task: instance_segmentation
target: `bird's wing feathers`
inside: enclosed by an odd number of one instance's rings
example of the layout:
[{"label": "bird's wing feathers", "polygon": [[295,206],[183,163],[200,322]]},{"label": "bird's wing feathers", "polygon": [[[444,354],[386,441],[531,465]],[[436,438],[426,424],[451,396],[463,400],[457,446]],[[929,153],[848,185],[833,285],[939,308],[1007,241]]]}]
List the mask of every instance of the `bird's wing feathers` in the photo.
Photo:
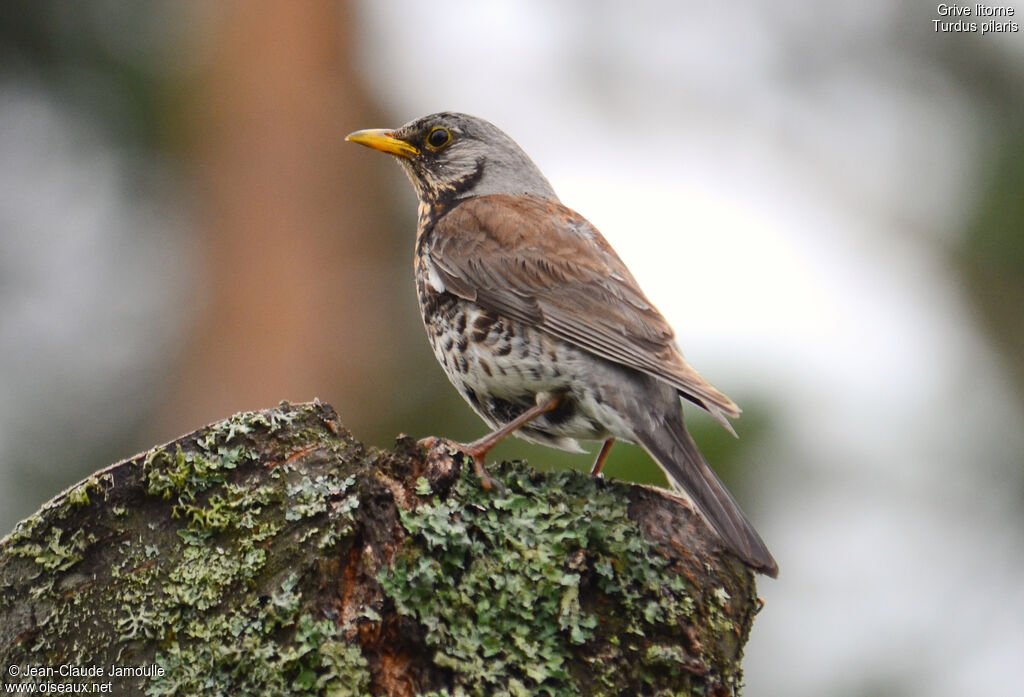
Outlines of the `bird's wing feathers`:
[{"label": "bird's wing feathers", "polygon": [[428,245],[430,260],[448,291],[494,311],[541,328],[559,338],[612,361],[647,373],[676,387],[687,398],[705,408],[731,431],[726,417],[738,417],[739,409],[729,398],[710,385],[686,363],[675,344],[673,330],[640,289],[636,281],[602,235],[581,216],[557,202],[535,197],[492,195],[470,199],[454,207],[435,224]]}]

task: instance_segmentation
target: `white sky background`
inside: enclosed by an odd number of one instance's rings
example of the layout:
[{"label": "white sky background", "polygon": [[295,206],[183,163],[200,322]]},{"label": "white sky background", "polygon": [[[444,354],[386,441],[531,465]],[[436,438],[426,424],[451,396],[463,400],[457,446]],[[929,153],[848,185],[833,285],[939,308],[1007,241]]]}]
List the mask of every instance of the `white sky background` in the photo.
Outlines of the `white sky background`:
[{"label": "white sky background", "polygon": [[772,437],[759,450],[747,494],[749,512],[781,563],[781,578],[759,584],[768,605],[755,624],[745,660],[747,695],[875,694],[1016,695],[1024,676],[1024,559],[1020,515],[1014,506],[1022,481],[1005,482],[1024,446],[1024,419],[1007,392],[996,361],[975,327],[944,253],[973,201],[976,159],[985,143],[982,117],[946,77],[910,50],[906,41],[985,42],[1024,68],[1024,33],[999,37],[932,34],[935,4],[921,3],[917,12],[845,2],[806,3],[484,2],[367,2],[362,5],[364,68],[396,122],[358,126],[392,126],[436,110],[461,110],[490,119],[517,139],[543,169],[564,201],[598,225],[678,331],[682,347],[699,371],[735,397],[752,396],[772,409]]}]

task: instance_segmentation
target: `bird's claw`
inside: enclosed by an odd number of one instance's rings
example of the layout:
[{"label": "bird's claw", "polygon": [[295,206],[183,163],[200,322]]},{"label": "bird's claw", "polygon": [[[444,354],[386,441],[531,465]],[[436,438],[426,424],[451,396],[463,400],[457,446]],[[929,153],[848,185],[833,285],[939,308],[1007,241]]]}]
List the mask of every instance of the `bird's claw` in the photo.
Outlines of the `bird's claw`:
[{"label": "bird's claw", "polygon": [[482,466],[477,468],[477,473],[480,478],[480,482],[481,486],[484,490],[489,492],[493,491],[498,495],[502,497],[507,495],[506,489],[500,481],[492,477]]},{"label": "bird's claw", "polygon": [[501,482],[491,476],[486,469],[483,456],[474,448],[474,444],[464,444],[432,436],[428,436],[417,441],[418,445],[429,451],[442,442],[452,450],[462,453],[472,459],[475,471],[480,480],[481,487],[486,491],[494,491],[503,497],[507,492]]},{"label": "bird's claw", "polygon": [[428,436],[417,441],[417,445],[429,451],[439,440],[436,436]]}]

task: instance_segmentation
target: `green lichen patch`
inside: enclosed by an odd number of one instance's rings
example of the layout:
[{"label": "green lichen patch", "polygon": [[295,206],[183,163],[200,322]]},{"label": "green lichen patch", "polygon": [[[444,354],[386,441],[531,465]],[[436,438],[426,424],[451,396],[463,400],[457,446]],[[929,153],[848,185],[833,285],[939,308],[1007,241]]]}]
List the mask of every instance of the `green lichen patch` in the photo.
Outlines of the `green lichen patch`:
[{"label": "green lichen patch", "polygon": [[[459,695],[539,695],[618,694],[629,685],[655,685],[677,676],[674,661],[650,647],[663,638],[667,645],[677,646],[695,606],[684,578],[670,568],[669,560],[651,550],[628,515],[628,499],[619,488],[572,472],[541,475],[515,464],[496,473],[506,489],[501,496],[482,491],[472,474],[461,478],[446,501],[436,498],[401,516],[410,536],[391,570],[381,575],[382,586],[400,614],[415,618],[422,627],[436,664],[450,670]],[[588,646],[612,646],[603,656],[592,656]]]},{"label": "green lichen patch", "polygon": [[[289,485],[288,494],[294,503],[286,510],[285,519],[291,521],[297,520],[326,512],[330,508],[338,509],[332,502],[342,498],[355,481],[355,476],[342,479],[332,473],[312,478],[304,475],[299,482]],[[349,495],[342,505],[346,514],[358,506],[358,499]]]},{"label": "green lichen patch", "polygon": [[[0,544],[0,586],[5,589],[0,611],[0,645],[9,647],[8,661],[34,665],[91,664],[165,667],[164,675],[114,681],[115,692],[127,694],[322,695],[366,694],[369,677],[360,647],[351,643],[350,632],[319,609],[324,574],[318,559],[346,558],[352,543],[359,498],[350,488],[367,466],[361,448],[340,433],[332,410],[316,403],[239,415],[104,471],[46,506]],[[34,614],[17,613],[29,603]]]},{"label": "green lichen patch", "polygon": [[90,492],[101,492],[107,490],[113,483],[113,477],[109,474],[100,474],[89,478],[72,488],[66,494],[66,499],[68,504],[73,507],[89,505],[91,501],[90,496]]},{"label": "green lichen patch", "polygon": [[293,576],[262,606],[258,591],[263,577],[280,573],[299,552],[282,550],[314,539],[320,549],[343,544],[351,531],[359,498],[346,494],[356,476],[340,477],[328,464],[341,445],[325,433],[304,431],[301,455],[314,452],[309,439],[325,448],[324,457],[314,457],[314,470],[305,460],[277,456],[255,445],[255,434],[274,435],[294,422],[295,415],[276,416],[274,409],[244,418],[237,416],[214,426],[195,441],[195,449],[177,447],[173,454],[151,454],[144,464],[148,494],[174,502],[171,517],[183,523],[177,532],[182,546],[168,552],[173,559],[155,602],[160,616],[172,612],[180,618],[174,640],[158,652],[155,660],[167,670],[163,679],[150,681],[146,692],[156,695],[208,693],[212,675],[225,694],[298,695],[345,694],[350,685],[363,685],[369,678],[359,649],[343,640],[334,622],[299,611],[312,605]]},{"label": "green lichen patch", "polygon": [[540,475],[519,464],[493,468],[504,492],[484,491],[468,469],[436,448],[426,456],[407,438],[391,453],[370,453],[349,438],[328,406],[311,404],[234,417],[113,467],[52,502],[0,543],[0,652],[10,665],[117,665],[162,668],[161,674],[115,682],[114,693],[162,695],[348,695],[425,693],[419,697],[725,694],[738,684],[738,657],[752,618],[752,581],[691,542],[692,522],[684,508],[652,491],[594,480],[571,472]]},{"label": "green lichen patch", "polygon": [[241,412],[211,426],[206,433],[206,442],[200,441],[200,445],[208,449],[219,439],[229,443],[240,437],[247,436],[259,431],[264,431],[271,436],[292,424],[300,414],[302,407],[298,410],[292,408],[286,403],[282,403],[278,408],[252,412]]},{"label": "green lichen patch", "polygon": [[200,447],[196,450],[185,450],[179,442],[173,452],[160,448],[150,451],[142,463],[148,494],[166,499],[175,498],[180,504],[195,500],[197,495],[213,486],[224,483],[227,473],[243,462],[255,459],[255,454],[239,446],[230,448],[223,446],[217,447],[207,438],[200,439]]},{"label": "green lichen patch", "polygon": [[69,532],[57,527],[51,527],[42,542],[24,540],[11,547],[11,553],[15,556],[25,557],[31,559],[45,569],[51,571],[65,571],[80,561],[83,557],[83,553],[94,540],[93,536],[86,533],[81,529]]},{"label": "green lichen patch", "polygon": [[370,677],[359,647],[345,640],[340,629],[327,619],[317,619],[302,610],[306,602],[293,575],[268,599],[249,598],[229,613],[215,615],[202,623],[188,626],[191,642],[172,642],[156,657],[156,665],[163,669],[163,674],[153,677],[145,689],[149,696],[191,695],[260,695],[266,697],[362,696],[367,694]]},{"label": "green lichen patch", "polygon": [[113,485],[113,475],[101,472],[79,483],[45,505],[40,511],[19,523],[11,533],[0,541],[0,547],[9,549],[14,556],[31,560],[46,570],[66,571],[80,560],[90,544],[95,541],[95,537],[77,529],[73,519],[92,503],[91,495],[101,495]]}]

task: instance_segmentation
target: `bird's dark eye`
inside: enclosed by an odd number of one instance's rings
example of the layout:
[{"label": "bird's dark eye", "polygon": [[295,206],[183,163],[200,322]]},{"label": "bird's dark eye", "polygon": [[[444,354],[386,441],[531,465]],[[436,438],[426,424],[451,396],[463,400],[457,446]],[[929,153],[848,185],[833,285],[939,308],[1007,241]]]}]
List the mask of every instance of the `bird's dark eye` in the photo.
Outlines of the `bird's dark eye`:
[{"label": "bird's dark eye", "polygon": [[426,139],[426,145],[433,150],[438,150],[449,144],[452,139],[451,133],[448,129],[441,127],[436,127],[431,130]]}]

